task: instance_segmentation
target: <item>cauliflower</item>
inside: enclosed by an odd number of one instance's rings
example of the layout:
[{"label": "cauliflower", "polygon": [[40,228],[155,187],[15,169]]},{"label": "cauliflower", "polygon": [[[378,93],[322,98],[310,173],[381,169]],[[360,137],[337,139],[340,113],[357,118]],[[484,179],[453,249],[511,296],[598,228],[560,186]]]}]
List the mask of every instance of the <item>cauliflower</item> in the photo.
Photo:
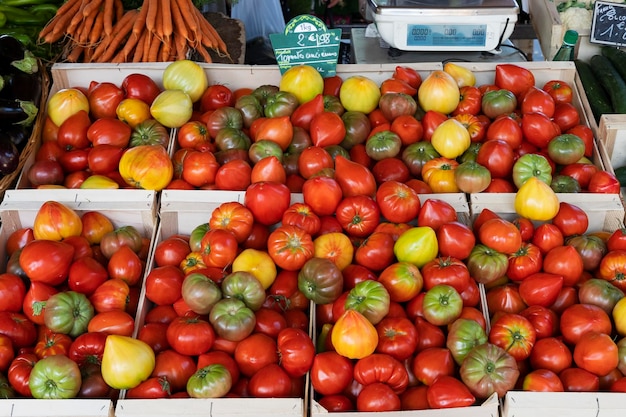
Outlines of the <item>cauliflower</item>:
[{"label": "cauliflower", "polygon": [[571,29],[578,31],[584,29],[590,29],[592,24],[593,11],[585,8],[580,8],[576,7],[574,8],[569,8],[564,11],[559,13],[560,19],[563,26],[564,31]]}]

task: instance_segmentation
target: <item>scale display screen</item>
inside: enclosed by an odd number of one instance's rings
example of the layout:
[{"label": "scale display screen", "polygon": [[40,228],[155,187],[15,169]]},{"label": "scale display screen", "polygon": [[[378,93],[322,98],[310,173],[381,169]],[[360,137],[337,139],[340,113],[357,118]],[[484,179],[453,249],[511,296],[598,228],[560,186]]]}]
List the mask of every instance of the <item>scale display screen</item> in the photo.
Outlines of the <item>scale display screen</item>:
[{"label": "scale display screen", "polygon": [[487,25],[475,24],[477,25],[455,25],[409,24],[407,28],[407,46],[416,47],[432,46],[441,47],[483,47],[486,45],[487,33]]}]

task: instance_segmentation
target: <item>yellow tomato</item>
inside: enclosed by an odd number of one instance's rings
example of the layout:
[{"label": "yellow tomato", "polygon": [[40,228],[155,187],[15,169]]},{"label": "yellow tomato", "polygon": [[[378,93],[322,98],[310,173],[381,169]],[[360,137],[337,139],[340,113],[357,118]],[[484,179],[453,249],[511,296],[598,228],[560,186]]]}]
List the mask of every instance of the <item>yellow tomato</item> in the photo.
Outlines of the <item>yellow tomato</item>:
[{"label": "yellow tomato", "polygon": [[460,91],[456,81],[452,76],[442,70],[434,70],[423,81],[418,90],[418,100],[421,108],[425,111],[434,110],[445,114],[449,114],[458,106],[460,99]]},{"label": "yellow tomato", "polygon": [[101,365],[102,374],[103,378],[108,385],[115,389],[129,389],[138,385],[149,377],[153,371],[155,366],[155,355],[153,349],[146,343],[140,340],[125,336],[115,335],[109,335],[106,339]]},{"label": "yellow tomato", "polygon": [[248,272],[255,276],[261,283],[264,289],[269,288],[276,278],[277,272],[276,266],[270,255],[265,251],[249,248],[243,250],[234,260],[232,264],[232,272],[243,271]]},{"label": "yellow tomato", "polygon": [[39,240],[43,239],[56,241],[60,241],[67,237],[76,236],[80,236],[83,228],[82,220],[76,211],[64,204],[54,201],[45,201],[36,214],[33,226],[33,232],[35,239]]},{"label": "yellow tomato", "polygon": [[164,126],[171,128],[178,128],[190,120],[193,112],[193,104],[192,100],[188,94],[181,90],[165,90],[157,96],[150,107],[150,112],[153,118]]},{"label": "yellow tomato", "polygon": [[126,123],[131,127],[134,128],[139,124],[151,118],[150,107],[148,104],[141,100],[136,98],[128,98],[121,101],[116,108],[116,114],[118,119]]},{"label": "yellow tomato", "polygon": [[107,176],[95,174],[90,176],[83,181],[80,186],[80,189],[119,189],[119,184],[115,181]]},{"label": "yellow tomato", "polygon": [[337,353],[351,359],[360,359],[374,353],[378,342],[378,334],[376,329],[372,323],[360,313],[355,310],[347,309],[339,318],[336,322],[331,331],[331,341]]},{"label": "yellow tomato", "polygon": [[422,178],[428,185],[434,193],[454,193],[459,192],[458,186],[456,185],[455,172],[456,169],[459,164],[456,160],[443,157],[438,157],[430,160],[425,163],[422,168]]},{"label": "yellow tomato", "polygon": [[464,153],[469,147],[471,143],[471,138],[468,129],[460,122],[454,118],[450,118],[441,123],[434,131],[431,138],[431,142],[436,151],[442,156],[451,159],[456,158]]},{"label": "yellow tomato", "polygon": [[516,192],[514,203],[515,210],[517,214],[525,218],[535,221],[548,221],[554,218],[559,210],[559,201],[556,194],[549,185],[539,179],[535,176],[531,176]]},{"label": "yellow tomato", "polygon": [[326,258],[330,260],[341,270],[342,270],[352,262],[354,250],[354,248],[348,236],[343,233],[337,232],[333,232],[320,235],[314,241],[314,256],[320,258]]},{"label": "yellow tomato", "polygon": [[89,113],[89,104],[87,96],[79,90],[74,88],[68,88],[57,91],[49,98],[47,106],[47,113],[52,122],[58,127],[68,118],[79,111],[83,110]]},{"label": "yellow tomato", "polygon": [[364,76],[352,76],[344,80],[340,88],[339,96],[342,106],[348,111],[358,111],[367,114],[377,108],[381,95],[379,86],[372,80]]},{"label": "yellow tomato", "polygon": [[413,264],[420,268],[437,256],[438,252],[438,243],[436,233],[430,226],[418,226],[410,229],[401,234],[399,238],[395,242],[393,250],[398,262],[408,262]]},{"label": "yellow tomato", "polygon": [[323,93],[324,85],[323,77],[321,75],[316,69],[308,65],[298,65],[288,69],[281,77],[279,88],[282,91],[290,92],[296,96],[300,104],[306,103],[318,95]]},{"label": "yellow tomato", "polygon": [[617,333],[622,336],[626,336],[626,296],[617,302],[613,308],[612,313],[613,320],[614,320]]},{"label": "yellow tomato", "polygon": [[452,62],[447,62],[444,66],[443,70],[454,78],[457,83],[458,87],[469,86],[474,86],[476,82],[475,74],[470,70],[462,66]]},{"label": "yellow tomato", "polygon": [[123,154],[119,163],[119,172],[126,183],[136,188],[159,191],[166,187],[172,181],[174,170],[173,163],[164,147],[160,145],[141,145],[127,149]]}]

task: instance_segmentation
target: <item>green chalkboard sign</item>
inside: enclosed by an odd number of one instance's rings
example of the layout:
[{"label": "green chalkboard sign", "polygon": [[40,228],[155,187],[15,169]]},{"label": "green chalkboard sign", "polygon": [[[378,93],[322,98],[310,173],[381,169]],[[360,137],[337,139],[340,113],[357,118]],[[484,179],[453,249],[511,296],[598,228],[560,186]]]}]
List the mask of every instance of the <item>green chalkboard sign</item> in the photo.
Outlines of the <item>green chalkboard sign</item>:
[{"label": "green chalkboard sign", "polygon": [[284,33],[269,34],[278,66],[282,74],[293,66],[305,64],[314,67],[325,77],[335,75],[339,54],[339,49],[341,38],[341,29],[328,29],[322,20],[312,15],[300,15],[290,20],[287,24]]},{"label": "green chalkboard sign", "polygon": [[593,17],[590,38],[590,42],[597,43],[620,46],[626,45],[626,4],[620,3],[615,3],[596,1],[594,5]]}]

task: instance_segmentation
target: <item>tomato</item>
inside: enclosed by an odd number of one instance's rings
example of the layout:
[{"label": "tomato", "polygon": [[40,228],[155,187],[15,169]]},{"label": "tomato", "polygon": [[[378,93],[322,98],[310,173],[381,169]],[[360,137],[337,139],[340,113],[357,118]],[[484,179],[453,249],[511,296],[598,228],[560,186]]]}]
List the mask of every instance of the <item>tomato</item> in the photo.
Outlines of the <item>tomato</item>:
[{"label": "tomato", "polygon": [[348,386],[353,378],[353,370],[354,366],[351,360],[333,351],[327,351],[316,354],[313,360],[310,373],[311,377],[311,383],[314,390],[321,395],[332,395],[342,393]]},{"label": "tomato", "polygon": [[172,304],[181,297],[181,290],[184,277],[184,273],[177,266],[169,265],[160,267],[152,268],[145,279],[145,285],[146,297],[155,304],[160,305]]},{"label": "tomato", "polygon": [[543,262],[543,269],[545,272],[563,276],[563,286],[573,286],[578,283],[584,270],[583,260],[578,252],[573,246],[566,245],[564,246],[558,246],[551,249],[545,254]]},{"label": "tomato", "polygon": [[532,86],[523,94],[523,98],[520,104],[520,108],[522,115],[532,112],[540,112],[549,117],[553,117],[556,106],[554,100],[550,94],[544,90],[538,87]]},{"label": "tomato", "polygon": [[423,313],[424,317],[428,322],[437,326],[447,325],[459,317],[461,313],[463,305],[463,301],[458,291],[452,286],[445,284],[437,284],[425,292],[423,303]]},{"label": "tomato", "polygon": [[67,277],[69,269],[74,253],[74,247],[66,243],[48,240],[33,240],[22,249],[19,255],[19,264],[31,281],[37,281],[53,285],[57,285],[63,282]]},{"label": "tomato", "polygon": [[463,382],[453,376],[445,375],[439,378],[430,385],[427,390],[427,398],[429,406],[436,409],[460,407],[465,407],[473,405],[476,399]]},{"label": "tomato", "polygon": [[87,148],[90,144],[88,137],[88,131],[91,125],[91,120],[87,112],[88,111],[81,110],[67,118],[59,127],[57,137],[57,142],[64,150],[83,149]]},{"label": "tomato", "polygon": [[238,202],[224,202],[217,207],[211,214],[209,221],[209,229],[221,229],[231,232],[235,237],[238,243],[245,241],[251,232],[254,220],[252,212],[242,204]]},{"label": "tomato", "polygon": [[561,103],[557,104],[553,115],[554,120],[560,128],[562,132],[566,132],[580,124],[580,116],[577,109],[570,103]]},{"label": "tomato", "polygon": [[601,377],[605,376],[618,366],[619,361],[618,354],[618,348],[616,344],[612,339],[610,335],[592,330],[582,334],[574,347],[573,356],[575,364],[579,367]]},{"label": "tomato", "polygon": [[481,243],[497,251],[507,254],[512,254],[518,251],[522,244],[521,234],[518,228],[511,222],[507,220],[499,218],[487,220],[480,228],[478,232],[478,238]]},{"label": "tomato", "polygon": [[233,159],[235,160],[228,161],[221,165],[218,169],[215,176],[215,185],[218,189],[227,190],[243,191],[251,184],[251,167],[249,163],[242,159]]},{"label": "tomato", "polygon": [[619,194],[620,190],[619,182],[615,176],[615,175],[607,171],[603,171],[598,170],[591,177],[587,188],[589,192],[594,193]]},{"label": "tomato", "polygon": [[[419,269],[416,265],[408,262],[396,262],[383,270],[378,277],[378,281],[383,284],[389,293],[390,301],[402,302],[410,300],[418,294],[423,287],[423,278]],[[345,278],[346,272],[344,269],[343,273]]]},{"label": "tomato", "polygon": [[611,321],[609,315],[598,306],[586,304],[573,304],[565,309],[561,314],[560,321],[560,330],[566,343],[575,344],[579,341],[582,335],[588,331],[592,330],[603,333],[611,334]]},{"label": "tomato", "polygon": [[10,337],[3,334],[0,337],[0,370],[5,374],[9,367],[15,356],[13,345]]},{"label": "tomato", "polygon": [[428,262],[421,268],[424,284],[424,288],[428,290],[439,284],[446,284],[452,286],[460,293],[468,287],[470,279],[469,271],[464,263],[458,259],[450,257],[438,257]]},{"label": "tomato", "polygon": [[223,268],[232,263],[237,254],[237,249],[238,245],[236,236],[230,231],[223,229],[211,229],[202,237],[200,251],[204,264],[209,267],[214,267]]},{"label": "tomato", "polygon": [[141,100],[150,105],[161,91],[156,82],[144,74],[138,73],[133,73],[126,76],[122,82],[121,87],[126,98],[136,98]]},{"label": "tomato", "polygon": [[540,248],[541,252],[545,254],[551,249],[555,247],[560,246],[564,244],[564,238],[562,233],[558,227],[550,223],[543,223],[537,227],[533,236],[532,241],[533,244]]},{"label": "tomato", "polygon": [[540,272],[543,264],[543,257],[539,247],[529,242],[530,243],[522,243],[522,244],[519,250],[509,256],[507,275],[512,281],[521,281],[532,274]]},{"label": "tomato", "polygon": [[17,312],[0,311],[0,333],[9,337],[13,341],[13,346],[17,349],[30,346],[36,341],[37,333],[34,325],[24,314]]},{"label": "tomato", "polygon": [[486,293],[488,309],[491,314],[499,312],[514,313],[520,313],[527,307],[520,296],[517,285],[513,284],[506,284],[504,285],[499,285],[489,289]]},{"label": "tomato", "polygon": [[235,100],[233,93],[229,88],[224,85],[218,84],[211,85],[205,90],[200,99],[200,110],[203,112],[216,109],[220,107],[229,106],[234,106]]},{"label": "tomato", "polygon": [[73,341],[71,337],[67,335],[53,332],[48,329],[45,329],[34,347],[34,351],[38,358],[42,359],[49,356],[56,355],[68,355],[70,347]]},{"label": "tomato", "polygon": [[443,256],[450,256],[459,259],[466,259],[469,255],[475,243],[475,237],[470,228],[462,223],[456,221],[452,221],[443,224],[436,230],[439,252]]},{"label": "tomato", "polygon": [[591,373],[581,368],[574,368],[565,369],[559,373],[559,376],[566,392],[592,392],[600,389],[600,384],[598,376]]},{"label": "tomato", "polygon": [[33,397],[29,385],[29,377],[32,370],[38,359],[34,353],[19,353],[12,361],[7,372],[7,378],[12,387],[14,388],[17,393],[25,397]]},{"label": "tomato", "polygon": [[266,225],[271,225],[281,220],[284,212],[291,204],[290,197],[290,192],[287,186],[279,183],[265,182],[258,182],[250,185],[245,191],[244,204],[253,214],[256,221]]},{"label": "tomato", "polygon": [[184,355],[199,355],[209,350],[211,347],[215,338],[215,332],[209,322],[196,317],[180,317],[173,320],[168,326],[166,333],[168,342],[173,349],[177,352]]},{"label": "tomato", "polygon": [[500,139],[488,140],[482,144],[476,156],[476,162],[481,165],[487,168],[491,174],[491,178],[506,178],[511,174],[514,162],[514,153],[510,143]]},{"label": "tomato", "polygon": [[411,175],[409,169],[403,161],[399,158],[385,158],[375,162],[371,169],[378,185],[388,181],[394,181],[404,183],[411,179]]},{"label": "tomato", "polygon": [[587,125],[579,124],[567,130],[565,133],[573,134],[579,137],[584,140],[585,146],[585,156],[589,158],[593,155],[594,149],[594,137],[593,133]]},{"label": "tomato", "polygon": [[546,115],[540,112],[532,112],[524,114],[522,118],[522,130],[527,141],[541,149],[546,148],[549,142],[555,137],[561,134],[561,130],[558,124],[551,119]]},{"label": "tomato", "polygon": [[371,171],[365,166],[350,160],[338,154],[335,159],[335,179],[340,186],[344,197],[350,197],[358,195],[374,196],[376,189],[376,181]]},{"label": "tomato", "polygon": [[564,284],[564,279],[562,275],[558,275],[554,273],[544,272],[537,272],[523,278],[518,289],[520,296],[527,306],[531,306],[538,305],[544,307],[549,307],[554,304]]},{"label": "tomato", "polygon": [[518,149],[522,142],[523,136],[521,127],[517,121],[510,116],[504,115],[497,118],[491,123],[487,129],[485,136],[487,140],[502,140],[508,143],[512,149]]},{"label": "tomato", "polygon": [[11,273],[0,274],[0,311],[21,312],[26,292],[26,287],[20,277]]},{"label": "tomato", "polygon": [[254,333],[237,343],[235,350],[234,357],[242,374],[249,377],[253,375],[259,370],[269,364],[277,364],[279,360],[278,358],[276,341],[272,338],[262,333]]},{"label": "tomato", "polygon": [[492,325],[489,335],[489,342],[501,347],[518,361],[528,358],[530,355],[536,340],[536,334],[535,329],[529,320],[519,314],[509,313],[503,313]]}]

